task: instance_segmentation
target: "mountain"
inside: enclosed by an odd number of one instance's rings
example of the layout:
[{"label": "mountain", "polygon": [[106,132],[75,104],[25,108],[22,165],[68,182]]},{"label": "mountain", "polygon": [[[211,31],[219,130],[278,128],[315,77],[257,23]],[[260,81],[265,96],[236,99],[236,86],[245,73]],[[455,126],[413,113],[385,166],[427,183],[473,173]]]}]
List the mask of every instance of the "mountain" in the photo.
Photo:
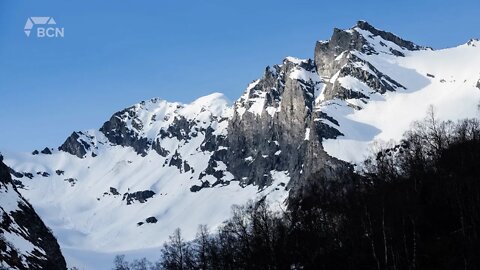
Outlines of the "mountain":
[{"label": "mountain", "polygon": [[0,154],[0,212],[1,216],[0,221],[0,269],[66,269],[66,264],[56,239],[38,216],[28,201],[23,198],[18,192],[12,181],[10,174],[10,169],[2,162],[3,158]]},{"label": "mountain", "polygon": [[476,115],[480,94],[480,42],[476,39],[455,48],[436,50],[415,44],[389,32],[377,29],[365,21],[361,21],[348,30],[335,29],[329,41],[317,41],[312,59],[285,58],[281,64],[267,67],[260,78],[250,83],[241,97],[232,104],[219,92],[202,97],[189,104],[169,102],[157,98],[141,102],[115,113],[99,129],[73,132],[59,148],[48,148],[30,153],[9,153],[5,162],[13,168],[13,175],[23,195],[28,198],[57,236],[69,262],[90,267],[87,254],[93,253],[111,260],[112,254],[159,247],[176,228],[180,227],[187,239],[193,239],[198,224],[206,224],[212,228],[219,225],[230,213],[232,204],[243,204],[249,200],[266,198],[274,209],[285,209],[290,201],[303,197],[314,180],[309,176],[321,174],[328,177],[345,174],[361,167],[361,161],[379,144],[386,144],[399,139],[415,120],[423,119],[431,105],[440,119],[459,119]]}]

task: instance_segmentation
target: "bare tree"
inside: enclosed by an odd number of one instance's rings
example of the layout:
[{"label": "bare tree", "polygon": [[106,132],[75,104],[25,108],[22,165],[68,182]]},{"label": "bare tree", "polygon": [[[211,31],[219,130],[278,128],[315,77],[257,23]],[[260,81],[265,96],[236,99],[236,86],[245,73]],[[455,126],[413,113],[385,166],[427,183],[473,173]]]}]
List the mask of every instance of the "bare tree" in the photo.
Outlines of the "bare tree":
[{"label": "bare tree", "polygon": [[193,264],[192,255],[190,247],[184,240],[181,235],[181,231],[178,227],[174,232],[169,238],[169,242],[165,243],[162,252],[162,265],[165,269],[180,270],[191,269]]}]

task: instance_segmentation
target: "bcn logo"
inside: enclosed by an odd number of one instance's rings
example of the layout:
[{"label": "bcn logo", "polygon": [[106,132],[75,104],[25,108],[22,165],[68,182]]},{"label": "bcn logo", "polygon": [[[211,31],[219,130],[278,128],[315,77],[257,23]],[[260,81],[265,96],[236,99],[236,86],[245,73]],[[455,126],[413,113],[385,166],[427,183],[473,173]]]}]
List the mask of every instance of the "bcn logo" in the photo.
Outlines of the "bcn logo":
[{"label": "bcn logo", "polygon": [[26,22],[24,29],[24,31],[27,37],[29,37],[35,25],[36,33],[37,38],[44,38],[46,37],[51,38],[64,37],[64,27],[56,27],[56,22],[53,17],[29,17]]}]

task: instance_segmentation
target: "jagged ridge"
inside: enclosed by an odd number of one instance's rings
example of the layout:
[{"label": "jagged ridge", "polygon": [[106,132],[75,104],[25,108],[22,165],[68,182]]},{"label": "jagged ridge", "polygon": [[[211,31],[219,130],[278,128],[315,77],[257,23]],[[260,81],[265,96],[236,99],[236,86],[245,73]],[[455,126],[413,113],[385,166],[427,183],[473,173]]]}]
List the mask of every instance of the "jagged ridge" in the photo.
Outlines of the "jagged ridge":
[{"label": "jagged ridge", "polygon": [[[157,99],[145,101],[115,113],[99,130],[76,132],[57,150],[20,158],[27,161],[12,162],[16,178],[25,188],[25,194],[43,207],[49,207],[40,200],[42,192],[55,192],[55,202],[63,206],[59,211],[75,209],[75,213],[63,213],[83,232],[93,237],[84,237],[75,247],[100,248],[89,241],[101,239],[104,249],[113,251],[158,246],[180,222],[187,238],[193,237],[197,224],[217,225],[227,216],[231,205],[237,203],[243,204],[249,199],[267,199],[276,207],[286,207],[287,198],[300,198],[309,190],[302,187],[315,185],[310,175],[315,174],[327,177],[349,173],[367,152],[367,146],[379,137],[388,139],[406,129],[416,116],[422,117],[429,102],[436,102],[452,116],[461,117],[451,112],[443,97],[456,98],[469,106],[478,91],[479,74],[458,74],[454,71],[468,66],[470,70],[480,70],[480,59],[474,40],[465,46],[444,51],[436,51],[414,44],[386,31],[379,30],[364,21],[347,30],[335,29],[329,41],[317,42],[312,60],[288,57],[280,64],[267,67],[262,77],[250,84],[242,96],[231,105],[219,94],[204,97],[190,104],[172,103]],[[471,56],[457,64],[447,56],[461,53]],[[81,207],[68,199],[82,193]],[[452,69],[441,63],[433,66],[427,63],[448,59]],[[114,235],[120,234],[129,240],[117,240]],[[144,222],[155,218],[156,223]],[[115,225],[106,221],[116,219]]]}]

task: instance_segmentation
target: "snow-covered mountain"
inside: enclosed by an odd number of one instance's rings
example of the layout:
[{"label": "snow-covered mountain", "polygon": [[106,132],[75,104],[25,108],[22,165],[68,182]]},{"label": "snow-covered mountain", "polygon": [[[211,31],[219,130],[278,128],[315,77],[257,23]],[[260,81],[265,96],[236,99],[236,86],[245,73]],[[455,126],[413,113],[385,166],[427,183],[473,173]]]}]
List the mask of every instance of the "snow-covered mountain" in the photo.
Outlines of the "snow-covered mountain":
[{"label": "snow-covered mountain", "polygon": [[66,264],[56,239],[35,212],[32,207],[18,192],[12,181],[10,174],[10,170],[4,163],[0,154],[0,269],[66,269]]},{"label": "snow-covered mountain", "polygon": [[82,266],[87,264],[86,253],[122,253],[159,247],[176,227],[180,227],[187,239],[193,238],[198,224],[206,224],[213,228],[229,216],[231,204],[242,204],[251,199],[267,198],[273,207],[285,208],[287,198],[301,196],[305,185],[313,173],[334,174],[349,170],[362,161],[379,141],[397,140],[413,121],[423,118],[429,106],[433,105],[440,119],[456,119],[475,116],[480,98],[480,42],[476,39],[455,48],[437,50],[417,45],[388,32],[379,30],[361,20],[353,28],[345,30],[335,29],[330,41],[317,41],[313,59],[285,58],[281,64],[267,67],[262,77],[250,83],[242,96],[231,105],[222,94],[217,93],[200,98],[190,104],[172,103],[157,98],[141,102],[114,114],[100,129],[74,132],[59,148],[48,148],[30,153],[6,153],[6,163],[12,168],[22,194],[31,202],[56,235],[70,263]]}]

